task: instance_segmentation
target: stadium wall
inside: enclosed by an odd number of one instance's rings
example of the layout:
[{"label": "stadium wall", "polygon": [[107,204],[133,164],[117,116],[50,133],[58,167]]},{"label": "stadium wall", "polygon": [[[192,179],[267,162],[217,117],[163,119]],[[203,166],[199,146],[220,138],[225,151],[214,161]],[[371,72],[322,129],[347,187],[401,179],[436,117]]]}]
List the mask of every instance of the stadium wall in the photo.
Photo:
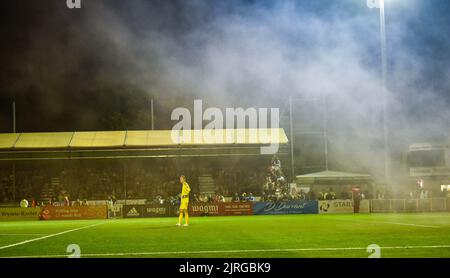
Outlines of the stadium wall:
[{"label": "stadium wall", "polygon": [[[110,206],[108,210],[108,214],[110,218],[115,218],[119,217],[128,218],[165,217],[178,216],[180,207],[167,204],[161,205],[120,205]],[[189,206],[189,212],[190,216],[219,216],[242,215],[253,215],[253,203],[249,202],[244,202],[240,203],[234,202],[226,202],[224,203],[191,203]]]},{"label": "stadium wall", "polygon": [[[168,205],[143,205],[141,199],[135,202],[129,200],[127,205],[120,204],[112,205],[105,201],[93,202],[101,205],[75,206],[68,207],[62,206],[50,206],[39,208],[14,208],[8,207],[0,208],[0,221],[29,220],[94,219],[119,218],[168,217],[173,217],[179,214],[178,206]],[[243,215],[312,214],[355,213],[353,200],[343,200],[311,201],[300,200],[284,202],[236,202],[214,203],[190,203],[189,208],[190,216],[218,216]],[[450,211],[450,198],[431,198],[429,199],[401,199],[361,200],[358,213],[397,212],[427,212]]]},{"label": "stadium wall", "polygon": [[[121,214],[125,218],[136,218],[157,217],[167,217],[176,215],[176,208],[171,205],[139,205],[141,204],[133,205],[120,205],[120,204],[113,207],[119,212],[114,216],[119,218]],[[114,211],[110,208],[109,212],[110,216]],[[119,210],[120,206],[122,209],[122,211]]]}]

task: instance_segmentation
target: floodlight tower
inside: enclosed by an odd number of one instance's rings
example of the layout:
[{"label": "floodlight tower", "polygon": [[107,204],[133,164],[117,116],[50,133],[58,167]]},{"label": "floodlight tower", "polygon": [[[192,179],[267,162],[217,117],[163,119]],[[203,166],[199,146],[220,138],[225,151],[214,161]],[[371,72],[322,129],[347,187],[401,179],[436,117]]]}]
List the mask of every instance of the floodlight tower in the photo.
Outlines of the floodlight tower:
[{"label": "floodlight tower", "polygon": [[381,85],[383,104],[383,128],[384,150],[384,167],[385,183],[389,185],[391,176],[390,169],[390,150],[388,142],[388,118],[387,95],[386,83],[387,67],[386,42],[385,12],[385,0],[367,0],[367,6],[370,8],[378,8],[380,13],[379,12],[380,22],[380,37],[381,59],[381,77],[382,87]]}]

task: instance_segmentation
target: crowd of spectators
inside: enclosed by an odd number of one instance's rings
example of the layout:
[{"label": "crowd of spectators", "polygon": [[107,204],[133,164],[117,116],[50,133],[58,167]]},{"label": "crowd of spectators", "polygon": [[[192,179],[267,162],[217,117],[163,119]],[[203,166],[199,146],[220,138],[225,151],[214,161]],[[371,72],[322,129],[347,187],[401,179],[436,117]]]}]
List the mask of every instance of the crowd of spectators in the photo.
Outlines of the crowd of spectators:
[{"label": "crowd of spectators", "polygon": [[0,203],[10,203],[15,201],[14,196],[16,200],[28,199],[31,201],[35,196],[39,195],[41,189],[45,182],[45,178],[44,171],[39,168],[34,168],[28,167],[23,169],[17,170],[15,177],[12,173],[12,169],[7,169],[10,167],[2,167],[0,171]]},{"label": "crowd of spectators", "polygon": [[[62,205],[67,204],[86,205],[88,200],[145,199],[148,204],[177,204],[179,200],[180,185],[178,181],[178,175],[182,173],[187,176],[191,189],[191,201],[198,202],[212,203],[230,201],[236,202],[261,200],[266,201],[317,200],[352,199],[351,186],[341,186],[338,192],[331,187],[327,189],[313,190],[291,190],[284,176],[279,158],[274,155],[269,166],[251,165],[247,167],[237,164],[229,163],[229,167],[212,167],[208,169],[214,181],[215,188],[214,193],[206,194],[200,192],[198,178],[202,174],[195,163],[182,163],[181,167],[168,160],[123,163],[119,161],[83,164],[79,162],[51,167],[31,163],[16,167],[16,173],[14,177],[10,168],[4,166],[0,170],[0,203],[10,203],[25,199],[31,203],[43,200],[43,191],[51,195],[47,203]],[[410,198],[415,199],[447,196],[447,192],[435,192],[419,187],[411,191],[401,190],[394,192],[387,190],[377,192],[372,196],[368,190],[362,191],[360,195],[362,199],[371,199]]]}]

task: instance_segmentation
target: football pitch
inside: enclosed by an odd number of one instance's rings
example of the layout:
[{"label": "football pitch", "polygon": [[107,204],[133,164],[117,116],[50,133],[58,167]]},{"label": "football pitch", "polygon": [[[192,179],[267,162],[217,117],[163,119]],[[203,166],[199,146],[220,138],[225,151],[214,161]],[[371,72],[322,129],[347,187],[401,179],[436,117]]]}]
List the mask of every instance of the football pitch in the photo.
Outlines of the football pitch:
[{"label": "football pitch", "polygon": [[198,258],[259,258],[286,257],[302,258],[306,257],[365,258],[371,256],[367,251],[368,245],[377,244],[380,248],[381,258],[396,257],[402,258],[411,257],[425,258],[438,257],[450,258],[450,213],[427,213],[395,214],[384,214],[305,215],[202,217],[191,217],[190,227],[176,227],[177,218],[160,218],[48,221],[0,222],[0,257],[67,257],[72,254],[67,251],[69,245],[74,244],[79,245],[81,257],[105,257]]}]

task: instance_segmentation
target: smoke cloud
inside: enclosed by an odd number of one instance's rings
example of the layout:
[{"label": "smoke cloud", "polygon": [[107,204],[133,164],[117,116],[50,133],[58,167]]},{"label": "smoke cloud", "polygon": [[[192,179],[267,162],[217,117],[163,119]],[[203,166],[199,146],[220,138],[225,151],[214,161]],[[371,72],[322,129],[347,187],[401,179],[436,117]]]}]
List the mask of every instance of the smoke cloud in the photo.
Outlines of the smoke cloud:
[{"label": "smoke cloud", "polygon": [[[84,1],[81,9],[69,10],[54,2],[39,9],[45,17],[45,8],[57,10],[58,17],[44,19],[44,23],[34,28],[27,46],[23,47],[24,57],[17,60],[14,65],[25,64],[28,72],[25,79],[15,80],[19,92],[31,87],[46,96],[39,105],[50,114],[63,114],[68,101],[80,104],[87,98],[97,99],[99,94],[109,95],[110,90],[117,100],[113,107],[123,107],[123,94],[144,100],[151,95],[156,99],[158,114],[157,128],[171,129],[170,112],[177,107],[192,108],[194,99],[202,99],[208,107],[279,107],[282,114],[288,115],[288,98],[294,97],[295,131],[305,133],[322,131],[323,115],[326,107],[330,168],[334,170],[368,172],[378,177],[383,176],[383,134],[378,11],[367,8],[365,0],[329,1],[135,1]],[[427,2],[445,5],[441,1],[417,1],[387,4],[389,135],[393,158],[393,173],[402,172],[402,155],[410,143],[423,140],[441,139],[449,136],[450,114],[448,93],[450,73],[445,61],[449,61],[449,33],[438,26],[427,27],[418,23],[427,11]],[[298,133],[295,137],[296,153],[301,164],[323,164],[321,138]],[[79,117],[74,119],[72,125],[74,129],[84,128],[79,122],[95,122],[104,109],[78,105]],[[280,123],[285,129],[289,126],[286,118]],[[45,28],[53,24],[60,26],[51,31]],[[307,168],[299,168],[297,172],[308,172]],[[429,38],[429,44],[424,44],[424,36]],[[144,121],[145,116],[133,116]]]}]

